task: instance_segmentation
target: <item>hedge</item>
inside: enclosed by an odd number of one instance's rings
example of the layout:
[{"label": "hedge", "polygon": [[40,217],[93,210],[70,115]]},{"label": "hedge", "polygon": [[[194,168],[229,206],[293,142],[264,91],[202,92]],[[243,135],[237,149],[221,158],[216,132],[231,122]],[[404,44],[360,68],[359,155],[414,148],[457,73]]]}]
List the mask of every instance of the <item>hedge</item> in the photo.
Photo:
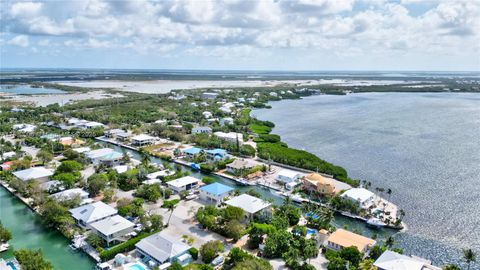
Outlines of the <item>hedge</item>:
[{"label": "hedge", "polygon": [[104,261],[109,260],[114,258],[116,254],[130,251],[134,249],[135,248],[135,244],[139,242],[140,240],[158,232],[160,231],[155,231],[151,233],[142,233],[135,237],[130,239],[107,250],[102,251],[99,255],[102,261]]}]

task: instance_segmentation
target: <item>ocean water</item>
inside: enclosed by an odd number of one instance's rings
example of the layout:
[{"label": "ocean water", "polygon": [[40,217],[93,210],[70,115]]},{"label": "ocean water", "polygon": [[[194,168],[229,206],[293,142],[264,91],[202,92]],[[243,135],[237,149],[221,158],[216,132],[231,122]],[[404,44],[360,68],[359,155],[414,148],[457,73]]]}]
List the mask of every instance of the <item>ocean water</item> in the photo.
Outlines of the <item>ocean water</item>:
[{"label": "ocean water", "polygon": [[18,94],[23,95],[44,94],[59,94],[64,93],[66,92],[58,89],[48,88],[36,88],[32,87],[29,85],[8,85],[2,84],[4,85],[0,85],[0,92]]},{"label": "ocean water", "polygon": [[[292,147],[307,150],[326,160],[345,167],[352,177],[372,181],[372,187],[392,188],[393,192],[391,200],[406,211],[405,221],[409,230],[396,235],[396,246],[403,248],[407,254],[414,254],[431,260],[438,265],[456,263],[466,268],[462,261],[462,248],[473,248],[480,258],[480,94],[463,93],[365,93],[342,96],[330,96],[326,95],[309,97],[302,100],[287,100],[271,103],[272,109],[255,110],[252,114],[263,120],[269,120],[277,124],[272,133],[281,135],[282,139]],[[480,269],[478,262],[469,269]]]}]

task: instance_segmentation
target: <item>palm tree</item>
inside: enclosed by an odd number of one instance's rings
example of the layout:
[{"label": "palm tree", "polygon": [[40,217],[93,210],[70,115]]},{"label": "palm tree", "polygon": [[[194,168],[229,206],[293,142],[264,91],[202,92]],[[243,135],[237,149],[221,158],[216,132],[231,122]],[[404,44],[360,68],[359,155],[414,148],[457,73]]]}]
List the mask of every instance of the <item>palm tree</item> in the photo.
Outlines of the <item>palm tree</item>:
[{"label": "palm tree", "polygon": [[390,248],[394,245],[394,241],[395,241],[393,237],[391,236],[389,236],[385,241],[385,246],[389,247]]},{"label": "palm tree", "polygon": [[359,268],[357,269],[362,270],[377,270],[378,268],[373,265],[374,261],[372,259],[368,259],[361,262],[360,261]]},{"label": "palm tree", "polygon": [[141,161],[142,165],[147,166],[149,165],[150,161],[150,156],[146,153],[142,152],[141,155]]},{"label": "palm tree", "polygon": [[444,270],[461,270],[459,266],[458,268],[458,266],[453,264],[450,264],[445,266],[441,269]]},{"label": "palm tree", "polygon": [[390,203],[390,199],[392,192],[392,191],[389,187],[386,192],[388,195],[388,200]]},{"label": "palm tree", "polygon": [[472,249],[463,249],[463,257],[467,264],[468,265],[467,270],[471,269],[470,268],[471,263],[476,261],[476,255]]},{"label": "palm tree", "polygon": [[166,206],[167,208],[170,212],[170,213],[166,226],[167,228],[169,225],[169,223],[174,210],[176,208],[177,204],[175,203],[170,203]]}]

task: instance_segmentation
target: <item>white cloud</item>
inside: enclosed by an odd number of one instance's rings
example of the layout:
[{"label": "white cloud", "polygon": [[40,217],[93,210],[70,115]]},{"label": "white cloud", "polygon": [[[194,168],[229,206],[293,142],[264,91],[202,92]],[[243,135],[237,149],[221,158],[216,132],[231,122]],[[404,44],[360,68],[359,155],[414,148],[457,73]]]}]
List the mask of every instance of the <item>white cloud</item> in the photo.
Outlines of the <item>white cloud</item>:
[{"label": "white cloud", "polygon": [[11,39],[7,42],[8,44],[23,47],[28,47],[29,45],[29,37],[24,35],[18,35]]},{"label": "white cloud", "polygon": [[18,2],[20,3],[15,3],[11,6],[10,11],[10,15],[14,17],[30,17],[38,15],[41,10],[43,5],[42,3],[34,2]]}]

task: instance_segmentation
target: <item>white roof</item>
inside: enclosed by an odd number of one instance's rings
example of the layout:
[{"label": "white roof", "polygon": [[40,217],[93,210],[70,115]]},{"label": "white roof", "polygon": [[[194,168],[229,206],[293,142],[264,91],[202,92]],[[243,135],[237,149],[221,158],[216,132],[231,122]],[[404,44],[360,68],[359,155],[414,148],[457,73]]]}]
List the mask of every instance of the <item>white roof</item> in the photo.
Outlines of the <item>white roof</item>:
[{"label": "white roof", "polygon": [[191,176],[186,176],[168,182],[166,183],[170,186],[173,186],[178,188],[191,184],[195,183],[200,182],[200,180]]},{"label": "white roof", "polygon": [[91,148],[89,147],[81,147],[72,149],[74,151],[78,153],[85,153],[91,151]]},{"label": "white roof", "polygon": [[353,188],[348,190],[341,195],[343,197],[347,197],[353,200],[358,201],[361,203],[365,202],[371,199],[374,195],[375,194],[366,189],[362,188]]},{"label": "white roof", "polygon": [[134,228],[135,224],[122,217],[118,215],[115,215],[90,224],[91,227],[104,235],[110,235],[115,233],[129,228]]},{"label": "white roof", "polygon": [[246,212],[250,214],[254,214],[266,208],[270,207],[271,204],[259,198],[247,194],[243,194],[241,195],[233,198],[225,202],[228,205],[241,208],[242,209]]},{"label": "white roof", "polygon": [[91,159],[94,159],[102,157],[110,153],[115,151],[114,149],[110,148],[102,148],[100,149],[92,150],[86,153],[86,156]]},{"label": "white roof", "polygon": [[190,249],[190,246],[183,243],[172,236],[163,231],[145,238],[138,242],[135,246],[156,260],[160,262],[164,262],[170,258],[180,255]]},{"label": "white roof", "polygon": [[238,140],[241,141],[243,140],[243,134],[241,133],[230,132],[228,133],[222,132],[218,131],[220,132],[214,132],[214,135],[220,138],[230,139],[234,139],[236,140],[238,135]]},{"label": "white roof", "polygon": [[427,262],[420,260],[404,255],[391,251],[387,250],[374,262],[374,266],[386,270],[422,270],[426,264],[429,265]]},{"label": "white roof", "polygon": [[156,138],[146,134],[139,134],[141,135],[137,135],[133,137],[132,136],[132,140],[140,141],[151,140],[155,139]]},{"label": "white roof", "polygon": [[3,159],[7,159],[15,156],[16,154],[16,152],[12,151],[8,152],[3,153],[2,158]]},{"label": "white roof", "polygon": [[92,121],[90,122],[85,123],[85,126],[88,127],[96,127],[105,126],[101,123]]},{"label": "white roof", "polygon": [[157,176],[167,176],[172,175],[176,172],[169,170],[161,170],[163,171],[159,171],[152,173],[149,174],[148,173],[147,178],[151,179],[155,179],[159,177]]},{"label": "white roof", "polygon": [[299,172],[286,169],[281,170],[278,174],[278,176],[280,176],[287,177],[293,179],[298,177],[300,177],[298,176],[302,174]]},{"label": "white roof", "polygon": [[34,167],[30,168],[12,173],[18,178],[24,181],[30,180],[33,179],[37,179],[47,177],[49,177],[53,175],[53,171],[45,168],[46,167]]},{"label": "white roof", "polygon": [[82,206],[69,210],[73,217],[78,220],[81,220],[87,224],[104,218],[110,216],[117,214],[117,210],[114,208],[100,201],[94,203]]},{"label": "white roof", "polygon": [[76,196],[80,196],[80,198],[87,197],[89,196],[89,193],[80,188],[75,188],[71,189],[65,190],[51,195],[49,196],[57,200],[61,200],[72,199]]}]

